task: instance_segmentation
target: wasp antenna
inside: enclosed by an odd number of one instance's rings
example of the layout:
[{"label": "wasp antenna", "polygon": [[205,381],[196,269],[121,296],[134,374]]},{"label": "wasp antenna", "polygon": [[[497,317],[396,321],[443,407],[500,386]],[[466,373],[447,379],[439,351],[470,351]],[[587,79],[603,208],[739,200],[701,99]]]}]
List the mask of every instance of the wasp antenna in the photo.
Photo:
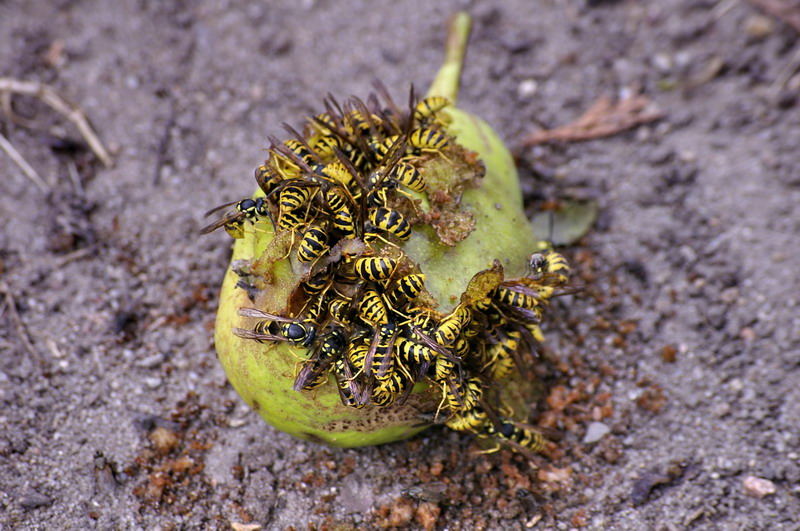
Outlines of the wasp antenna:
[{"label": "wasp antenna", "polygon": [[207,217],[227,207],[229,207],[239,202],[239,200],[235,200],[220,205],[211,209],[204,213],[204,217]]},{"label": "wasp antenna", "polygon": [[355,179],[359,186],[362,191],[366,190],[366,184],[363,179],[361,175],[358,171],[354,166],[348,157],[338,148],[334,148],[334,153],[338,161],[343,164],[352,177]]},{"label": "wasp antenna", "polygon": [[373,119],[373,113],[368,107],[361,99],[357,97],[353,97],[352,101],[356,109],[362,114],[368,125],[371,137],[379,136],[380,132],[378,126]]},{"label": "wasp antenna", "polygon": [[[309,174],[313,174],[314,172],[303,159],[299,156],[287,146],[283,143],[279,143],[271,148],[282,156],[289,159],[294,164],[301,168],[305,173]],[[304,142],[302,143],[307,146]]]},{"label": "wasp antenna", "polygon": [[[331,107],[335,110],[335,112],[339,117],[343,117],[344,113],[341,106],[333,95],[329,92],[327,95],[327,98],[330,103]],[[326,103],[326,108],[328,107]]]},{"label": "wasp antenna", "polygon": [[386,86],[379,79],[374,79],[372,84],[378,94],[383,100],[394,115],[398,118],[403,115],[400,110],[395,103],[388,90]]},{"label": "wasp antenna", "polygon": [[289,124],[286,122],[282,122],[282,126],[289,134],[293,136],[298,140],[304,143],[305,145],[305,142],[302,135],[295,129]]},{"label": "wasp antenna", "polygon": [[414,83],[410,84],[409,92],[408,107],[409,113],[410,111],[413,115],[413,110],[416,105],[417,101],[415,90]]}]

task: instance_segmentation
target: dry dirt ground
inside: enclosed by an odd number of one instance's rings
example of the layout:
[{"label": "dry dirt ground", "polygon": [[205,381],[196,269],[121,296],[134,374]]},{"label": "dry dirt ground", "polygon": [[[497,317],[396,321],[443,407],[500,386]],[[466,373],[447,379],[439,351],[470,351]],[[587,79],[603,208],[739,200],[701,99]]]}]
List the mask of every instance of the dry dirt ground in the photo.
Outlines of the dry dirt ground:
[{"label": "dry dirt ground", "polygon": [[[44,194],[0,152],[2,302],[0,306],[0,528],[228,528],[233,522],[273,529],[404,525],[442,528],[797,529],[800,524],[800,345],[798,331],[800,199],[798,34],[776,19],[766,18],[745,0],[662,0],[657,2],[557,0],[367,2],[355,0],[149,2],[0,0],[0,68],[3,76],[47,82],[84,109],[114,154],[114,168],[104,168],[75,142],[78,132],[34,98],[14,98],[16,112],[35,120],[28,128],[4,120],[2,132],[49,183]],[[205,209],[252,192],[252,170],[263,158],[268,134],[283,135],[280,125],[318,110],[325,93],[365,95],[374,77],[382,79],[400,99],[411,82],[424,88],[440,63],[444,22],[455,9],[468,8],[475,20],[460,104],[490,121],[513,147],[528,132],[573,121],[599,97],[640,89],[665,112],[664,120],[606,139],[520,150],[520,165],[530,208],[552,197],[593,197],[602,211],[591,233],[566,251],[587,290],[559,306],[549,330],[551,392],[547,404],[562,435],[560,455],[532,463],[508,450],[480,456],[471,438],[436,428],[411,441],[374,448],[338,450],[298,441],[267,426],[235,396],[215,358],[211,338],[218,285],[226,267],[230,240],[224,233],[197,237]],[[759,499],[745,492],[748,475],[770,481],[776,492]],[[611,430],[597,442],[583,442],[588,426],[597,420]]]}]

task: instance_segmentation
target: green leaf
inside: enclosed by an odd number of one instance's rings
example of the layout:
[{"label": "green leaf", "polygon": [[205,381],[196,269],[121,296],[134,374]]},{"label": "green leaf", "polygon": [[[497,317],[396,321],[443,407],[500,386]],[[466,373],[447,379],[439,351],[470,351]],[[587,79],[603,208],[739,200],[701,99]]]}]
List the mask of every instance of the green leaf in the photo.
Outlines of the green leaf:
[{"label": "green leaf", "polygon": [[596,219],[598,212],[598,204],[594,201],[562,200],[558,210],[541,212],[535,215],[531,222],[534,232],[539,237],[549,241],[556,245],[569,245],[574,243],[587,233]]}]

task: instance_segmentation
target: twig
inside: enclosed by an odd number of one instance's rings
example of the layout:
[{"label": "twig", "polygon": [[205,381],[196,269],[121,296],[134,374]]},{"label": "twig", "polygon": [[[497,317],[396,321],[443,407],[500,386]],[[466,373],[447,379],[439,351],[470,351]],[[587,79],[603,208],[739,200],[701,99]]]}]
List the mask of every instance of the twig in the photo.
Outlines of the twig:
[{"label": "twig", "polygon": [[717,21],[733,9],[739,0],[720,0],[717,4],[711,11],[711,19]]},{"label": "twig", "polygon": [[614,103],[609,97],[604,96],[599,99],[577,120],[570,124],[550,130],[537,131],[526,136],[523,140],[523,146],[531,146],[554,141],[584,141],[613,135],[642,124],[651,122],[661,118],[665,115],[652,104],[648,98],[642,95],[633,95],[622,99]]},{"label": "twig", "polygon": [[21,319],[17,311],[15,301],[8,286],[5,282],[0,282],[0,291],[4,292],[6,304],[10,316],[17,330],[17,332],[23,345],[30,355],[40,359],[40,355],[32,343]]},{"label": "twig", "polygon": [[788,61],[787,64],[782,67],[771,87],[772,92],[776,94],[780,92],[788,83],[797,70],[800,68],[800,47],[799,47]]},{"label": "twig", "polygon": [[102,143],[91,127],[84,113],[76,106],[67,102],[50,86],[37,82],[20,80],[2,77],[0,81],[0,93],[4,92],[27,95],[37,97],[75,125],[93,152],[106,167],[111,167],[113,162],[111,157]]},{"label": "twig", "polygon": [[751,3],[765,12],[779,19],[792,27],[798,32],[800,32],[800,7],[796,1],[766,0],[749,0]]},{"label": "twig", "polygon": [[164,127],[163,132],[157,147],[156,161],[152,184],[156,187],[160,182],[161,172],[167,161],[167,156],[170,148],[171,140],[171,131],[175,125],[176,115],[174,99],[170,96],[171,107],[169,117]]},{"label": "twig", "polygon": [[11,92],[0,92],[0,104],[4,113],[14,124],[31,129],[34,129],[34,121],[21,116],[14,111],[12,104],[12,96]]},{"label": "twig", "polygon": [[47,186],[38,174],[14,147],[6,137],[0,133],[0,146],[3,150],[22,171],[25,176],[30,180],[43,192],[47,193]]},{"label": "twig", "polygon": [[83,196],[85,192],[83,186],[81,182],[81,178],[78,172],[76,164],[73,160],[67,160],[67,168],[70,179],[77,194]]},{"label": "twig", "polygon": [[80,260],[95,253],[97,249],[95,246],[85,247],[86,248],[79,249],[73,252],[62,256],[58,258],[55,262],[54,268],[57,269],[69,264],[75,261]]}]

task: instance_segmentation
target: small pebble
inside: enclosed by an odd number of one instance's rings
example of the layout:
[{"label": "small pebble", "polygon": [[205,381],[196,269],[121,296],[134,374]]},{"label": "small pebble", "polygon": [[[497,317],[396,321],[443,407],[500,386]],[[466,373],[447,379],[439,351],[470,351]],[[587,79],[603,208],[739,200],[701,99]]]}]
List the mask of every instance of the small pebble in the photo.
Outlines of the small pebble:
[{"label": "small pebble", "polygon": [[165,358],[163,354],[157,353],[137,361],[136,364],[138,367],[147,368],[154,368],[158,366],[164,362]]},{"label": "small pebble", "polygon": [[436,523],[441,512],[441,508],[430,502],[421,502],[417,508],[416,515],[416,522],[426,530],[426,531],[435,529]]},{"label": "small pebble", "polygon": [[28,510],[51,505],[54,501],[47,496],[38,493],[34,491],[29,491],[20,499],[19,503],[22,508]]},{"label": "small pebble", "polygon": [[605,424],[601,422],[593,422],[588,425],[587,431],[583,440],[583,444],[589,444],[597,442],[610,432],[610,428]]},{"label": "small pebble", "polygon": [[404,527],[410,524],[414,516],[414,505],[408,500],[400,498],[391,507],[391,508],[387,523],[391,527]]},{"label": "small pebble", "polygon": [[162,385],[162,381],[160,378],[156,377],[149,377],[144,379],[144,382],[146,386],[150,389],[155,389],[161,386]]},{"label": "small pebble", "polygon": [[536,80],[532,79],[526,79],[519,83],[517,90],[518,96],[522,99],[526,99],[532,97],[537,92],[538,88],[538,84]]},{"label": "small pebble", "polygon": [[776,492],[776,486],[772,481],[754,476],[748,476],[744,478],[743,483],[744,490],[746,494],[759,499],[763,498]]},{"label": "small pebble", "polygon": [[744,32],[750,37],[757,40],[763,39],[770,35],[773,31],[774,27],[773,21],[768,17],[760,15],[751,15],[744,22]]},{"label": "small pebble", "polygon": [[673,65],[673,60],[671,56],[665,53],[659,53],[654,55],[652,59],[653,65],[656,69],[662,72],[669,72]]}]

